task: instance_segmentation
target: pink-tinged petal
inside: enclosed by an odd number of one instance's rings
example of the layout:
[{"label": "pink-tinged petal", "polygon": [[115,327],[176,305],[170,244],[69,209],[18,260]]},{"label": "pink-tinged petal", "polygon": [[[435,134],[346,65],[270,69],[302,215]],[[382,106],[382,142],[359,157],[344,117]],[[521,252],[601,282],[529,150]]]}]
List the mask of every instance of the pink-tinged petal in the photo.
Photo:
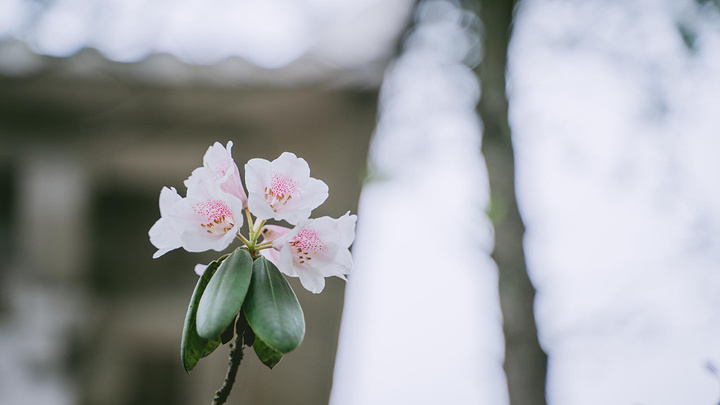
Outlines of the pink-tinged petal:
[{"label": "pink-tinged petal", "polygon": [[287,234],[293,230],[287,227],[276,225],[266,225],[261,229],[261,234],[263,237],[263,242],[272,242]]},{"label": "pink-tinged petal", "polygon": [[221,186],[222,190],[235,196],[241,200],[245,205],[247,202],[247,196],[242,185],[238,168],[232,156],[231,151],[233,144],[230,140],[227,145],[227,149],[218,142],[209,147],[203,158],[203,165],[211,172],[214,179]]},{"label": "pink-tinged petal", "polygon": [[272,262],[275,266],[279,268],[280,266],[280,253],[278,250],[272,249],[265,249],[260,251],[260,254],[267,259]]},{"label": "pink-tinged petal", "polygon": [[[261,234],[263,237],[263,242],[273,242],[281,238],[292,231],[292,229],[277,225],[265,225],[262,229]],[[273,263],[279,268],[284,265],[281,264],[280,251],[282,248],[282,242],[272,249],[265,249],[260,251],[261,254]],[[285,259],[289,266],[292,264],[292,257],[289,256]],[[288,272],[280,271],[289,275],[296,276],[290,269]]]},{"label": "pink-tinged petal", "polygon": [[222,179],[231,174],[231,168],[233,161],[231,154],[232,141],[229,141],[227,149],[218,142],[216,142],[211,146],[207,150],[203,157],[203,165],[213,171],[215,178]]}]

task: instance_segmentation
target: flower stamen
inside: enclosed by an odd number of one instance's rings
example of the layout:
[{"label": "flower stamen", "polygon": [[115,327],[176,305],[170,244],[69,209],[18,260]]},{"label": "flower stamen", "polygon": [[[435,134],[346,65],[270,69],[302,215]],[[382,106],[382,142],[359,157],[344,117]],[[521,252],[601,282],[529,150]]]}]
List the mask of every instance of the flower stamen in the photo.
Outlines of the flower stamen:
[{"label": "flower stamen", "polygon": [[285,205],[296,195],[301,194],[297,182],[284,174],[274,173],[271,179],[269,187],[264,187],[264,198],[275,212],[276,211]]},{"label": "flower stamen", "polygon": [[225,234],[233,228],[235,222],[230,209],[224,201],[218,200],[208,200],[199,202],[193,206],[193,211],[198,214],[205,217],[207,221],[206,223],[201,223],[200,226],[210,234]]},{"label": "flower stamen", "polygon": [[316,231],[310,227],[305,226],[301,229],[289,243],[294,248],[293,255],[299,264],[305,264],[306,261],[311,260],[311,255],[316,255],[319,251],[323,251],[325,248],[324,242]]}]

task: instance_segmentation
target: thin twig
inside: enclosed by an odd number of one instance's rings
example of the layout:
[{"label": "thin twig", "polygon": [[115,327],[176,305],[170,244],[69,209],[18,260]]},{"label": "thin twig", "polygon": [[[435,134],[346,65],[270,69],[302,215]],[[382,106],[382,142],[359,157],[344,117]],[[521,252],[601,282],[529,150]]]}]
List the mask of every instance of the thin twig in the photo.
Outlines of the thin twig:
[{"label": "thin twig", "polygon": [[243,338],[241,334],[237,334],[233,342],[230,343],[229,366],[226,377],[220,389],[216,391],[214,398],[211,405],[220,405],[225,403],[230,393],[236,378],[237,372],[243,356]]}]

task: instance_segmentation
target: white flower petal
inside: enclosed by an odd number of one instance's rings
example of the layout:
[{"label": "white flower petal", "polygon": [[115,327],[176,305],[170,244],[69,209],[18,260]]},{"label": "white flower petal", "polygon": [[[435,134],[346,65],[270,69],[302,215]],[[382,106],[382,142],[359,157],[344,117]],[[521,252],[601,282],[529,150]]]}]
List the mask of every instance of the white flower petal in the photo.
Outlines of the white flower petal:
[{"label": "white flower petal", "polygon": [[264,159],[255,158],[248,161],[245,167],[245,178],[249,196],[256,195],[262,196],[266,181],[267,183],[266,177],[269,173],[270,162]]},{"label": "white flower petal", "polygon": [[278,173],[287,175],[292,179],[299,182],[305,182],[310,176],[310,170],[309,166],[305,160],[297,157],[294,153],[288,152],[283,152],[278,158],[271,163],[273,173]]},{"label": "white flower petal", "polygon": [[261,197],[255,194],[250,193],[248,200],[248,207],[251,213],[255,216],[260,219],[266,220],[272,218],[275,214],[270,205]]},{"label": "white flower petal", "polygon": [[347,213],[338,219],[337,224],[339,228],[341,235],[341,246],[348,247],[354,242],[357,218],[357,215],[351,215],[349,210]]},{"label": "white flower petal", "polygon": [[181,247],[180,235],[182,231],[182,225],[171,218],[172,213],[176,210],[178,205],[182,203],[182,197],[178,195],[177,191],[173,188],[164,187],[160,192],[159,202],[161,217],[151,228],[148,233],[151,242],[158,250],[153,254],[153,258],[157,258],[172,250]]},{"label": "white flower petal", "polygon": [[159,205],[161,217],[169,214],[172,207],[183,198],[179,195],[174,187],[169,188],[167,187],[163,187],[160,194],[159,201]]},{"label": "white flower petal", "polygon": [[150,228],[149,235],[150,241],[158,250],[153,254],[153,258],[157,258],[172,250],[179,248],[182,244],[180,240],[178,230],[172,226],[172,223],[165,218],[161,218]]},{"label": "white flower petal", "polygon": [[287,214],[280,214],[278,220],[285,220],[292,224],[297,224],[299,220],[307,219],[310,215],[313,209],[325,202],[329,195],[329,191],[328,187],[323,181],[309,177],[302,194],[298,197],[293,199],[287,203]]},{"label": "white flower petal", "polygon": [[209,250],[222,251],[228,247],[234,240],[237,232],[235,227],[235,231],[231,230],[221,235],[210,235],[201,231],[191,228],[186,230],[181,235],[182,247],[189,252],[203,252]]},{"label": "white flower petal", "polygon": [[334,260],[321,267],[322,273],[326,277],[334,276],[344,278],[344,275],[349,275],[353,267],[352,256],[348,249],[342,249],[338,251],[338,252]]},{"label": "white flower petal", "polygon": [[279,270],[283,273],[289,276],[294,277],[298,277],[298,274],[293,263],[293,258],[289,246],[285,246],[279,253],[279,259],[276,264]]},{"label": "white flower petal", "polygon": [[315,294],[321,293],[324,288],[325,284],[325,279],[320,272],[313,268],[309,268],[298,272],[301,283],[307,290]]}]

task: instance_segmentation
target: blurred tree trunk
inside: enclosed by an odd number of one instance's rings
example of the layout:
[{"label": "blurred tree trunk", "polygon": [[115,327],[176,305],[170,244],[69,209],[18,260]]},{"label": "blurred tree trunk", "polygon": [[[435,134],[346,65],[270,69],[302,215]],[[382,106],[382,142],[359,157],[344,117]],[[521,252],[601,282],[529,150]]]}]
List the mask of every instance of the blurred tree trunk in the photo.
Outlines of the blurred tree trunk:
[{"label": "blurred tree trunk", "polygon": [[481,84],[482,94],[478,109],[484,128],[482,151],[487,165],[491,190],[491,215],[495,230],[495,248],[492,256],[499,268],[499,288],[506,348],[504,368],[506,372],[511,405],[545,405],[545,383],[547,363],[546,355],[539,346],[533,310],[535,291],[527,274],[522,241],[524,233],[524,226],[517,207],[515,192],[514,160],[510,129],[508,122],[508,104],[505,78],[508,46],[511,33],[513,13],[515,2],[511,0],[474,0],[474,7],[481,19],[484,30],[482,37],[484,48],[484,56],[477,70]]}]

